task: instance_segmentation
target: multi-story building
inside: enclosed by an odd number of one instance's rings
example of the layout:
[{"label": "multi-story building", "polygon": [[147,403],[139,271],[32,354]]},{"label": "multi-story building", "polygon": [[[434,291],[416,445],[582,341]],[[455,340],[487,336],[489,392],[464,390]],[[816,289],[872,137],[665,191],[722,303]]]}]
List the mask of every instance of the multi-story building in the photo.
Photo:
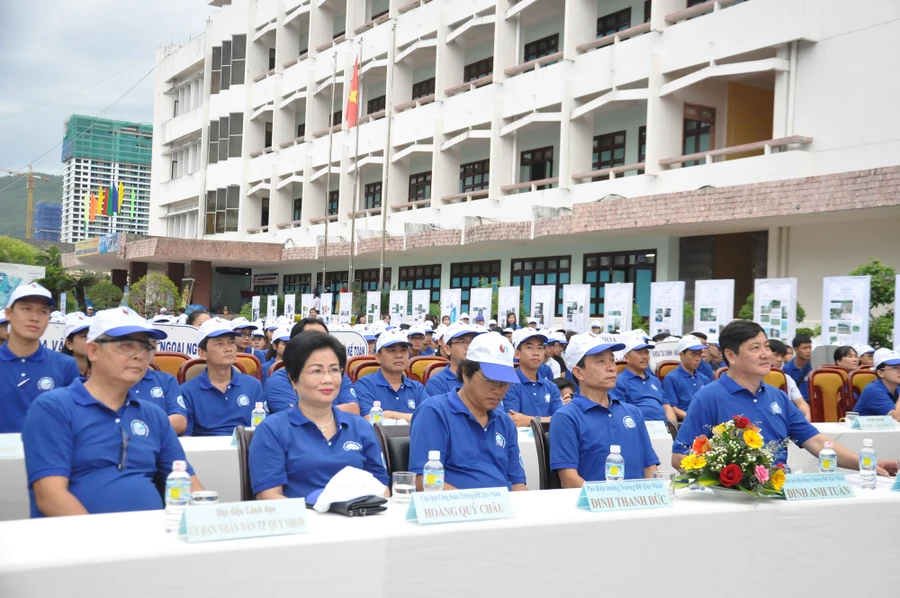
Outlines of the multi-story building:
[{"label": "multi-story building", "polygon": [[[69,243],[114,232],[146,235],[148,231],[152,145],[152,125],[148,124],[73,115],[66,121],[62,155],[64,167],[61,241]],[[111,185],[117,188],[120,181],[124,188],[123,210],[114,216],[96,216],[93,221],[85,218],[90,194],[98,194],[100,189],[108,190]]]},{"label": "multi-story building", "polygon": [[[386,284],[398,288],[464,288],[464,294],[482,279],[523,286],[527,303],[530,284],[590,283],[592,316],[602,316],[605,282],[634,281],[639,310],[647,314],[650,281],[686,280],[689,299],[696,279],[735,278],[737,305],[752,291],[754,278],[798,277],[799,299],[811,320],[819,318],[822,276],[845,274],[874,256],[900,267],[895,234],[900,224],[900,122],[896,110],[900,64],[891,60],[900,31],[900,2],[876,1],[851,10],[837,0],[216,0],[220,9],[208,23],[205,36],[179,48],[161,48],[157,82],[151,234],[176,237],[128,254],[139,270],[152,261],[209,278],[208,299],[229,294],[241,266],[266,275],[264,291],[303,292],[325,283],[359,280],[364,291],[377,286],[383,246]],[[349,130],[344,112],[355,60],[360,59],[360,125]]]},{"label": "multi-story building", "polygon": [[40,202],[35,206],[35,211],[33,227],[34,231],[33,238],[38,240],[53,241],[60,241],[62,213],[62,205],[48,202]]}]

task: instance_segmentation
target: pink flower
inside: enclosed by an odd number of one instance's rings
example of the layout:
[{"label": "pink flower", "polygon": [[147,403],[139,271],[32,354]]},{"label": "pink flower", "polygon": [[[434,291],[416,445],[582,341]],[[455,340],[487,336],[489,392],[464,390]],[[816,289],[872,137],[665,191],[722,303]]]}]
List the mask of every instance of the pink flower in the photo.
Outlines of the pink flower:
[{"label": "pink flower", "polygon": [[765,484],[769,479],[769,474],[768,470],[765,466],[761,465],[757,465],[755,469],[755,476],[760,483],[761,484]]}]

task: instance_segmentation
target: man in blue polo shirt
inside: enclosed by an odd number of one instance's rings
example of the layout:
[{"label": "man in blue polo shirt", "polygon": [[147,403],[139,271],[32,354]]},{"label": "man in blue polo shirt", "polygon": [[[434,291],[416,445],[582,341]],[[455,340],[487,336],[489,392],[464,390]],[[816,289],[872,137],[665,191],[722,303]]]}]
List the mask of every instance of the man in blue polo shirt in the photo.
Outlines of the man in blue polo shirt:
[{"label": "man in blue polo shirt", "polygon": [[[739,416],[747,417],[753,425],[758,426],[765,442],[784,442],[790,439],[816,457],[829,439],[807,421],[783,391],[763,383],[764,377],[770,372],[772,356],[764,330],[755,322],[744,320],[734,320],[723,329],[719,336],[719,342],[723,355],[729,364],[729,370],[695,394],[689,411],[673,444],[672,465],[678,469],[683,458],[691,449],[696,437],[710,434],[713,427]],[[859,466],[859,456],[834,441],[839,467],[856,470]],[[886,470],[896,473],[897,461],[879,461],[879,474],[887,475]],[[776,462],[784,463],[787,457],[786,447],[776,456]]]},{"label": "man in blue polo shirt", "polygon": [[449,348],[449,365],[440,372],[430,377],[425,385],[426,395],[433,396],[457,390],[464,384],[459,379],[457,375],[459,363],[466,358],[469,345],[480,333],[470,326],[458,323],[450,325],[444,332],[442,338],[445,346]]},{"label": "man in blue polo shirt", "polygon": [[[275,413],[296,406],[297,402],[296,392],[290,382],[286,371],[283,367],[267,377],[264,390],[267,406],[270,413]],[[334,403],[337,409],[354,414],[359,415],[359,403],[349,377],[344,373],[338,395]],[[304,331],[316,331],[327,334],[328,330],[324,323],[316,317],[307,317],[296,323],[291,330],[291,339]]]},{"label": "man in blue polo shirt", "polygon": [[878,379],[868,384],[863,390],[854,408],[861,416],[888,415],[900,422],[900,400],[898,400],[898,386],[900,386],[900,355],[886,348],[882,348],[874,352],[873,360],[874,370]]},{"label": "man in blue polo shirt", "polygon": [[187,434],[193,436],[230,436],[236,426],[250,426],[252,412],[257,402],[265,403],[261,383],[251,376],[237,372],[234,368],[237,351],[234,334],[229,321],[217,317],[207,321],[197,330],[198,356],[206,361],[206,369],[199,375],[183,384],[181,390],[188,417]]},{"label": "man in blue polo shirt", "polygon": [[518,433],[514,423],[499,407],[510,383],[518,383],[513,364],[513,349],[510,343],[498,333],[485,333],[475,337],[467,348],[469,353],[459,364],[459,375],[463,381],[459,391],[431,397],[417,409],[410,428],[409,470],[417,474],[417,489],[422,490],[422,475],[429,451],[436,450],[445,469],[444,490],[503,487],[513,490],[526,490],[526,480],[518,445]]},{"label": "man in blue polo shirt", "polygon": [[638,407],[647,421],[665,421],[676,422],[675,415],[664,392],[662,384],[657,377],[648,373],[650,356],[648,351],[653,346],[639,338],[631,338],[625,346],[625,355],[626,367],[618,377],[613,393],[615,397]]},{"label": "man in blue polo shirt", "polygon": [[409,328],[406,333],[409,344],[409,353],[410,357],[424,356],[432,354],[426,351],[425,328],[416,325]]},{"label": "man in blue polo shirt", "polygon": [[516,371],[519,383],[510,386],[503,400],[503,408],[513,420],[517,427],[527,427],[535,416],[543,420],[548,420],[563,406],[558,387],[551,381],[538,376],[538,368],[544,363],[545,351],[544,345],[548,339],[545,335],[532,328],[523,328],[516,331],[513,336],[513,346],[515,350],[515,357],[519,362],[519,367]]},{"label": "man in blue polo shirt", "polygon": [[704,346],[704,349],[702,353],[702,359],[697,371],[704,376],[711,380],[715,378],[714,374],[715,370],[712,365],[712,358],[708,348],[708,337],[705,333],[698,331],[694,331],[685,336],[692,336],[698,338]]},{"label": "man in blue polo shirt", "polygon": [[[159,407],[168,417],[169,421],[177,434],[181,435],[186,432],[188,424],[186,406],[180,387],[176,378],[169,373],[158,371],[148,368],[144,376],[132,389],[136,399],[147,401]],[[149,342],[155,347],[157,342],[151,338]]]},{"label": "man in blue polo shirt", "polygon": [[409,363],[409,346],[405,333],[397,328],[380,334],[377,342],[375,355],[380,367],[379,371],[357,380],[354,389],[360,405],[360,414],[370,420],[370,414],[374,401],[380,401],[384,417],[390,419],[402,419],[409,423],[414,412],[428,397],[422,384],[406,377],[404,373]]},{"label": "man in blue polo shirt", "polygon": [[64,388],[80,378],[77,362],[70,356],[49,350],[41,345],[40,340],[48,325],[53,302],[50,291],[35,283],[17,287],[12,293],[5,311],[9,329],[9,339],[0,348],[0,433],[21,433],[27,410],[40,394],[56,388]]},{"label": "man in blue polo shirt", "polygon": [[562,488],[579,488],[587,481],[605,481],[605,463],[612,445],[619,445],[624,462],[624,479],[652,478],[660,463],[652,446],[641,409],[613,397],[610,393],[617,383],[615,352],[626,347],[622,344],[604,343],[598,335],[588,332],[572,337],[565,353],[567,366],[579,382],[580,392],[554,416],[550,431],[550,469],[558,471]]},{"label": "man in blue polo shirt", "polygon": [[262,363],[266,361],[265,351],[256,350],[252,347],[253,333],[258,327],[241,316],[231,321],[232,329],[234,333],[237,351],[255,356]]},{"label": "man in blue polo shirt", "polygon": [[794,358],[786,363],[782,368],[783,373],[793,379],[805,401],[809,402],[809,384],[808,377],[812,370],[811,362],[812,346],[810,337],[806,335],[796,335],[792,341],[792,345],[794,354]]},{"label": "man in blue polo shirt", "polygon": [[663,380],[663,389],[666,397],[679,421],[684,420],[694,394],[712,380],[697,371],[702,360],[704,346],[698,337],[688,335],[679,340],[678,349],[681,361],[678,368],[670,372]]},{"label": "man in blue polo shirt", "polygon": [[[23,438],[31,502],[31,517],[61,516],[159,509],[164,507],[159,489],[173,468],[173,462],[185,460],[185,454],[164,412],[151,402],[138,397],[131,390],[141,379],[149,365],[156,347],[149,341],[166,338],[165,333],[152,327],[140,316],[128,308],[121,307],[99,312],[93,319],[88,334],[87,352],[92,365],[91,377],[83,383],[78,379],[70,386],[45,393],[34,402],[26,417]],[[189,467],[193,490],[203,489]]]}]

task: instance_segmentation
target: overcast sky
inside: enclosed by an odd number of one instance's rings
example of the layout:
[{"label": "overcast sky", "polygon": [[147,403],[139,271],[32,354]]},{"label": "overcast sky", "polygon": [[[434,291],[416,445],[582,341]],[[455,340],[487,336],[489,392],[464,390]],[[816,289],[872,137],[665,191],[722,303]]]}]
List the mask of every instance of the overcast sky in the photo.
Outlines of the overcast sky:
[{"label": "overcast sky", "polygon": [[[66,117],[74,113],[96,116],[134,85],[155,66],[155,50],[161,46],[180,43],[204,31],[206,19],[215,9],[205,0],[0,0],[0,159],[0,168],[18,169],[53,148],[47,155],[34,163],[36,170],[58,174],[62,172],[61,149],[53,147],[62,142]],[[152,122],[154,74],[150,74],[102,116],[107,118]],[[121,73],[104,82],[48,105],[17,116],[11,115],[85,87],[117,73]]]}]

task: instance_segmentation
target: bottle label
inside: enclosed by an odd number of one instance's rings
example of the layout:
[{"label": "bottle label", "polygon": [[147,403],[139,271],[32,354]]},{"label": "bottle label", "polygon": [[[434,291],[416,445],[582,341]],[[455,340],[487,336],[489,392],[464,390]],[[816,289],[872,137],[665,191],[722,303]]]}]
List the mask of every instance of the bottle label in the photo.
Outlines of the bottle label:
[{"label": "bottle label", "polygon": [[254,427],[258,426],[265,418],[266,417],[261,415],[257,415],[252,417],[251,422],[251,426]]},{"label": "bottle label", "polygon": [[384,419],[381,413],[374,413],[373,411],[372,416],[372,421],[375,422],[380,422]]},{"label": "bottle label", "polygon": [[443,473],[435,473],[429,472],[424,475],[424,485],[430,485],[428,486],[437,485],[444,485],[444,478]]},{"label": "bottle label", "polygon": [[622,470],[619,466],[614,464],[609,464],[611,465],[607,465],[607,470],[606,474],[607,478],[612,477],[614,478],[622,475]]},{"label": "bottle label", "polygon": [[862,457],[861,460],[863,466],[866,467],[870,467],[872,466],[872,462],[870,457]]},{"label": "bottle label", "polygon": [[820,468],[823,469],[832,469],[833,465],[832,461],[829,459],[825,458],[820,460]]}]

